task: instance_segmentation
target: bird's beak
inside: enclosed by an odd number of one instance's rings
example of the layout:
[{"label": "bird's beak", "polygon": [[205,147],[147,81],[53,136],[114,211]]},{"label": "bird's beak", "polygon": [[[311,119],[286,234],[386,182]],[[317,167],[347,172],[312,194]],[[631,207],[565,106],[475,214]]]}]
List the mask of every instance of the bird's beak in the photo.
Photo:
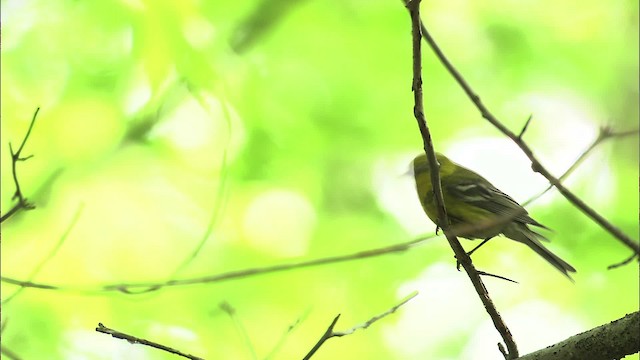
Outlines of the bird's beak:
[{"label": "bird's beak", "polygon": [[413,162],[411,162],[408,167],[406,171],[400,174],[399,177],[402,177],[409,176],[413,177],[414,173],[414,171]]}]

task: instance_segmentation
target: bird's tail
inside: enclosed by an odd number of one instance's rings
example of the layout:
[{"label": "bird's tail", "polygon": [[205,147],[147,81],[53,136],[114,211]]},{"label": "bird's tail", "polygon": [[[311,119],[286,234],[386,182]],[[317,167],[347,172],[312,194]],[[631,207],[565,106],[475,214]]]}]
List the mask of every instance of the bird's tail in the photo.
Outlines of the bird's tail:
[{"label": "bird's tail", "polygon": [[519,224],[516,226],[511,226],[504,231],[504,235],[512,239],[523,243],[527,245],[539,255],[556,268],[571,280],[574,281],[568,273],[577,271],[569,264],[553,253],[542,244],[538,238],[547,239],[543,236],[533,231],[523,224]]}]

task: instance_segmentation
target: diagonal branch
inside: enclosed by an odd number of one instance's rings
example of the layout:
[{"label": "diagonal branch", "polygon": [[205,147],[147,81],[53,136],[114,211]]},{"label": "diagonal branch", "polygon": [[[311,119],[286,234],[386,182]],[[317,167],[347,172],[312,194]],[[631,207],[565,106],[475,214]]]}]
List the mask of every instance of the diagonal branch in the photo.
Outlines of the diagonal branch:
[{"label": "diagonal branch", "polygon": [[[598,135],[594,140],[578,157],[572,164],[558,179],[559,181],[563,181],[574,171],[578,168],[578,167],[598,145],[609,139],[616,138],[620,138],[632,136],[636,136],[640,134],[640,129],[635,129],[623,131],[614,131],[611,127],[606,126],[600,128]],[[553,185],[549,185],[545,190],[529,199],[523,203],[524,207],[541,197],[553,188]]]},{"label": "diagonal branch", "polygon": [[333,320],[325,332],[318,341],[307,354],[303,359],[304,360],[309,360],[326,341],[332,337],[334,337],[333,332],[333,330],[335,326],[341,315],[342,314],[338,314]]},{"label": "diagonal branch", "polygon": [[513,359],[518,357],[518,351],[517,346],[510,332],[489,296],[478,271],[474,267],[470,258],[464,250],[456,237],[450,230],[444,203],[438,167],[431,137],[424,113],[422,86],[421,36],[421,24],[419,8],[421,0],[409,0],[404,3],[410,12],[412,23],[413,55],[413,83],[412,87],[414,94],[414,115],[417,121],[423,140],[424,149],[431,168],[430,174],[438,212],[438,220],[457,259],[464,268],[470,279],[485,308],[492,320],[495,327],[503,339],[507,347],[506,353],[501,345],[498,346],[506,359]]},{"label": "diagonal branch", "polygon": [[8,359],[13,360],[21,360],[22,358],[14,352],[8,348],[4,346],[0,346],[0,353]]},{"label": "diagonal branch", "polygon": [[[6,358],[7,358],[11,360],[21,360],[21,357],[7,347],[3,346],[0,346],[0,354]],[[6,328],[6,327],[8,323],[8,317],[0,326],[0,336],[2,336],[2,334]]]},{"label": "diagonal branch", "polygon": [[617,320],[573,336],[563,341],[519,358],[517,360],[542,360],[563,359],[567,360],[592,359],[620,359],[626,356],[640,351],[640,312],[635,312]]},{"label": "diagonal branch", "polygon": [[[228,167],[228,151],[232,129],[231,124],[231,115],[226,101],[220,100],[221,105],[229,134],[226,140],[221,156],[221,168],[220,181],[217,187],[215,200],[209,222],[202,236],[196,245],[187,257],[186,256],[168,278],[172,279],[175,277],[192,263],[202,251],[215,227],[220,220],[223,209],[225,204],[228,187],[229,170]],[[202,93],[192,84],[185,81],[187,89],[209,117],[214,118],[211,107],[207,102]]]},{"label": "diagonal branch", "polygon": [[308,314],[308,312],[301,317],[297,319],[291,324],[287,328],[280,338],[273,347],[273,348],[264,358],[264,360],[270,360],[275,358],[275,356],[280,350],[290,335],[305,319]]},{"label": "diagonal branch", "polygon": [[258,358],[255,348],[252,343],[251,339],[247,331],[242,322],[237,315],[236,309],[227,301],[224,301],[219,304],[219,308],[230,317],[233,322],[235,327],[238,334],[242,339],[244,343],[250,354],[252,360],[257,360]]},{"label": "diagonal branch", "polygon": [[203,358],[188,354],[184,353],[180,351],[162,344],[145,339],[141,338],[131,335],[109,328],[105,326],[101,323],[99,323],[95,330],[98,332],[106,334],[118,339],[122,339],[127,341],[132,344],[140,344],[161,350],[179,356],[193,360],[203,360]]},{"label": "diagonal branch", "polygon": [[274,28],[283,17],[297,5],[303,2],[302,0],[261,0],[253,10],[234,30],[230,39],[230,44],[233,50],[239,54],[246,52],[250,47],[254,45],[259,38],[264,36]]},{"label": "diagonal branch", "polygon": [[422,36],[429,45],[443,65],[454,78],[477,108],[483,117],[504,134],[515,142],[529,159],[531,162],[533,171],[540,173],[543,176],[555,187],[556,187],[565,198],[608,232],[636,253],[640,255],[640,246],[637,241],[632,239],[612,224],[569,190],[563,186],[560,180],[552,175],[547,169],[542,166],[526,143],[522,140],[521,135],[516,135],[497,119],[488,109],[462,76],[446,57],[426,28],[423,23],[420,23]]},{"label": "diagonal branch", "polygon": [[[27,281],[30,282],[39,274],[42,269],[57,253],[65,242],[71,232],[77,223],[82,212],[85,204],[80,204],[73,217],[72,220],[65,230],[64,232],[55,245],[47,254],[34,268],[29,275]],[[10,295],[6,298],[1,301],[1,305],[7,305],[10,301],[18,296],[21,292],[28,287],[23,286]]]}]

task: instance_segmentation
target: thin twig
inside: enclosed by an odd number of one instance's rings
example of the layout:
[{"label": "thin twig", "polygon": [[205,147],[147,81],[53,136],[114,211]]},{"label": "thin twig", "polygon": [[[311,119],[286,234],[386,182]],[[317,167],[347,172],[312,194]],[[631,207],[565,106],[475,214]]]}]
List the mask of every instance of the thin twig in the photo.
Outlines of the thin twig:
[{"label": "thin twig", "polygon": [[115,338],[125,340],[132,344],[140,344],[154,348],[177,355],[183,357],[194,360],[203,360],[203,358],[184,353],[180,351],[164,345],[155,342],[140,338],[108,328],[101,323],[99,323],[95,330],[98,332],[110,335]]},{"label": "thin twig", "polygon": [[0,334],[1,336],[3,332],[4,333],[5,330],[8,322],[8,317],[4,322],[3,321],[1,325],[0,323]]},{"label": "thin twig", "polygon": [[163,283],[135,283],[108,285],[102,288],[105,291],[119,291],[125,293],[141,293],[158,290],[160,288],[167,286],[179,286],[217,282],[240,278],[244,278],[264,274],[328,264],[385,255],[386,254],[405,251],[427,240],[423,237],[412,241],[375,249],[367,250],[349,254],[311,260],[264,267],[252,268],[228,272],[215,275],[189,279],[177,280],[173,280]]},{"label": "thin twig", "polygon": [[[636,129],[620,131],[616,131],[606,125],[605,127],[601,127],[597,136],[591,144],[585,149],[565,172],[558,178],[560,181],[564,181],[587,157],[596,147],[608,139],[621,138],[632,136],[636,136],[640,134],[640,129]],[[611,265],[606,268],[609,270],[614,269],[625,265],[631,262],[635,258],[640,254],[634,252],[631,256],[620,262]],[[549,185],[546,189],[524,202],[522,206],[526,206],[541,197],[553,188],[553,185]]]},{"label": "thin twig", "polygon": [[12,175],[15,187],[15,191],[12,200],[18,199],[18,202],[6,213],[0,217],[0,223],[1,223],[8,219],[20,210],[29,210],[35,208],[35,205],[29,203],[22,193],[19,182],[17,172],[17,163],[20,161],[25,161],[32,157],[33,155],[22,157],[21,154],[34,126],[40,108],[38,107],[34,113],[27,131],[19,147],[15,153],[10,141],[9,147],[12,163]]},{"label": "thin twig", "polygon": [[22,358],[13,351],[4,346],[0,346],[0,353],[7,358],[11,360],[21,360]]},{"label": "thin twig", "polygon": [[219,304],[219,308],[231,318],[237,331],[243,340],[251,355],[251,358],[255,360],[258,358],[254,347],[248,334],[242,322],[237,316],[237,312],[235,308],[231,304],[226,301],[224,301]]},{"label": "thin twig", "polygon": [[478,274],[482,276],[492,277],[495,278],[503,280],[517,284],[520,284],[516,281],[499,275],[489,273],[482,271],[478,271]]},{"label": "thin twig", "polygon": [[[49,261],[54,257],[62,246],[77,223],[82,212],[84,204],[80,204],[73,217],[71,221],[58,241],[54,247],[34,268],[27,278],[31,281],[42,269],[46,264]],[[26,287],[21,287],[6,298],[2,300],[2,304],[5,305],[9,303],[13,299],[19,295]]]},{"label": "thin twig", "polygon": [[[572,164],[558,179],[559,181],[563,181],[574,171],[578,168],[578,167],[598,145],[609,139],[617,138],[621,138],[629,136],[636,136],[640,134],[640,129],[636,129],[624,131],[615,131],[608,127],[601,127],[597,136],[594,140],[578,157]],[[553,185],[549,185],[545,190],[529,199],[523,203],[524,207],[541,197],[553,188]]]},{"label": "thin twig", "polygon": [[343,255],[332,256],[303,261],[270,266],[250,268],[201,277],[152,283],[122,283],[90,288],[38,283],[16,279],[0,275],[0,281],[18,286],[48,290],[52,290],[92,294],[98,294],[106,292],[121,292],[127,294],[139,294],[158,290],[164,287],[170,287],[211,283],[237,279],[242,279],[250,277],[289,270],[298,269],[368,258],[403,252],[420,245],[436,236],[430,236],[379,248],[371,249]]},{"label": "thin twig", "polygon": [[3,282],[10,284],[28,288],[32,288],[46,290],[67,290],[67,288],[57,286],[48,284],[37,283],[30,281],[19,280],[3,276],[0,279]]},{"label": "thin twig", "polygon": [[333,330],[337,322],[341,315],[339,314],[335,317],[329,326],[321,337],[303,359],[304,360],[309,360],[327,340],[333,337],[340,337],[350,335],[360,329],[364,330],[379,320],[395,312],[395,311],[418,295],[417,291],[414,292],[401,301],[401,302],[384,312],[371,318],[363,323],[355,326],[345,331],[340,332],[336,332]]},{"label": "thin twig", "polygon": [[[6,347],[2,346],[0,348],[0,353],[6,357],[13,360],[20,360],[21,358],[14,352]],[[8,322],[8,317],[0,326],[0,335],[3,334],[7,326]]]},{"label": "thin twig", "polygon": [[287,328],[273,348],[269,353],[263,360],[268,360],[273,358],[278,352],[285,342],[289,336],[297,327],[301,323],[305,320],[309,313],[308,311],[304,314],[293,323],[287,327]]},{"label": "thin twig", "polygon": [[610,270],[623,266],[629,263],[639,256],[636,252],[629,257],[622,261],[618,263],[613,264],[608,266],[607,269]]},{"label": "thin twig", "polygon": [[479,97],[447,58],[429,33],[422,22],[421,27],[422,35],[440,61],[461,87],[480,112],[482,117],[488,121],[505,135],[514,141],[528,158],[531,162],[533,171],[539,173],[547,179],[552,185],[556,187],[565,198],[608,232],[636,253],[640,253],[640,244],[631,238],[613,225],[569,190],[545,168],[541,164],[533,154],[529,146],[503,124],[488,110]]},{"label": "thin twig", "polygon": [[303,360],[307,360],[311,358],[324,343],[327,340],[332,337],[333,337],[333,329],[335,326],[341,315],[342,314],[338,314],[333,320],[329,326],[321,337],[303,359]]},{"label": "thin twig", "polygon": [[400,307],[404,305],[414,298],[419,294],[418,291],[414,291],[414,292],[405,297],[402,301],[386,311],[378,315],[374,316],[363,323],[357,325],[345,331],[339,332],[334,332],[334,336],[338,336],[337,337],[349,335],[360,329],[364,330],[379,320],[397,311]]},{"label": "thin twig", "polygon": [[462,264],[492,321],[506,344],[508,351],[505,357],[510,360],[518,357],[518,349],[509,329],[504,322],[488,294],[478,272],[473,265],[471,259],[466,253],[456,237],[450,231],[440,181],[439,170],[431,137],[425,118],[423,104],[421,64],[421,39],[425,30],[421,23],[419,10],[420,0],[410,0],[405,3],[411,16],[412,24],[413,54],[413,78],[412,87],[414,94],[414,114],[423,139],[424,149],[431,169],[430,174],[438,216],[438,222],[443,230],[448,241],[455,254],[457,260]]},{"label": "thin twig", "polygon": [[529,125],[533,117],[533,115],[530,115],[526,121],[521,131],[518,136],[518,139],[522,140],[522,138],[524,135],[524,134],[528,128]]},{"label": "thin twig", "polygon": [[264,36],[272,30],[283,17],[297,5],[302,3],[302,0],[261,0],[255,7],[247,17],[243,19],[240,23],[233,31],[230,38],[230,44],[232,49],[239,54],[246,52],[258,39]]},{"label": "thin twig", "polygon": [[[216,190],[216,198],[213,205],[213,209],[207,227],[199,241],[187,257],[186,256],[178,266],[168,278],[172,279],[191,264],[195,260],[202,250],[210,237],[213,230],[219,221],[223,210],[228,181],[228,151],[232,129],[231,126],[231,115],[226,103],[222,100],[220,100],[229,133],[226,143],[223,147],[221,158],[222,161],[221,168],[220,180]],[[214,118],[212,110],[206,100],[194,85],[185,81],[186,88],[199,104],[203,108],[210,118]]]}]

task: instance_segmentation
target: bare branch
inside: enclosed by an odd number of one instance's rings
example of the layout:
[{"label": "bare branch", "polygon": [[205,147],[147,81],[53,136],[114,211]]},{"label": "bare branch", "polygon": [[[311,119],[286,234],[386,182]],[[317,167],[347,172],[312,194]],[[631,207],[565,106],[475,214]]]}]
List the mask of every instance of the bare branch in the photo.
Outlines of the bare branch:
[{"label": "bare branch", "polygon": [[628,264],[636,258],[638,257],[640,262],[640,258],[638,254],[639,253],[634,253],[629,257],[622,261],[618,263],[613,264],[607,267],[608,270],[611,270],[616,268],[621,267],[627,264]]},{"label": "bare branch", "polygon": [[340,337],[350,335],[359,329],[366,329],[374,323],[383,318],[395,312],[399,308],[418,295],[417,290],[404,299],[399,303],[381,314],[375,316],[363,323],[355,326],[348,330],[341,332],[336,332],[333,330],[337,322],[341,315],[339,314],[335,317],[325,332],[309,352],[302,360],[309,360],[327,340],[333,337]]},{"label": "bare branch", "polygon": [[33,288],[45,290],[61,290],[65,289],[65,288],[47,284],[37,283],[29,281],[24,281],[11,278],[2,276],[0,280],[9,284],[15,285],[28,288]]},{"label": "bare branch", "polygon": [[309,352],[303,359],[303,360],[307,360],[311,358],[324,343],[325,341],[334,336],[333,333],[333,329],[337,322],[341,314],[338,314],[333,320],[325,332],[318,341]]},{"label": "bare branch", "polygon": [[[219,220],[223,210],[229,175],[228,174],[228,151],[230,140],[230,136],[228,136],[221,155],[221,167],[220,180],[217,188],[216,195],[208,225],[199,241],[188,256],[184,258],[169,278],[172,279],[183,270],[189,266],[197,257],[206,244]],[[214,118],[212,110],[205,98],[193,84],[185,81],[186,88],[204,110],[210,118]],[[232,131],[231,122],[231,114],[225,101],[221,100],[221,104],[229,133],[230,135]]]},{"label": "bare branch", "polygon": [[622,318],[571,337],[563,341],[543,349],[527,355],[522,356],[517,360],[550,360],[554,359],[573,360],[582,360],[586,359],[595,360],[599,360],[620,359],[626,356],[640,351],[640,312],[635,312]]},{"label": "bare branch", "polygon": [[236,28],[233,32],[230,40],[231,46],[236,53],[243,53],[249,48],[261,37],[267,33],[285,16],[287,12],[293,9],[295,5],[302,3],[302,0],[290,1],[292,0],[262,0],[255,8]]},{"label": "bare branch", "polygon": [[252,268],[237,271],[233,271],[204,277],[180,280],[173,280],[163,283],[137,283],[107,285],[101,289],[105,291],[120,291],[126,293],[139,293],[158,290],[159,288],[167,286],[177,286],[210,283],[234,279],[243,278],[270,273],[315,266],[379,256],[391,253],[402,252],[422,242],[426,241],[426,239],[418,239],[412,241],[381,248],[362,251],[350,254],[292,263],[264,267]]},{"label": "bare branch", "polygon": [[447,58],[429,33],[423,23],[420,23],[422,35],[443,65],[459,84],[470,99],[478,109],[483,117],[504,134],[516,143],[531,162],[533,171],[539,173],[547,179],[552,185],[556,187],[565,198],[608,232],[636,253],[640,254],[640,245],[619,229],[613,225],[569,190],[561,184],[560,180],[556,178],[545,168],[541,164],[534,155],[532,151],[527,144],[503,124],[488,110],[479,97]]},{"label": "bare branch", "polygon": [[[563,181],[574,171],[578,168],[578,167],[598,145],[609,139],[626,137],[631,136],[636,136],[640,134],[640,129],[636,129],[616,132],[609,127],[602,127],[599,131],[598,135],[594,140],[578,157],[572,164],[558,179],[559,181]],[[531,203],[541,197],[554,187],[553,185],[549,185],[545,190],[529,199],[522,204],[525,206]]]},{"label": "bare branch", "polygon": [[20,280],[0,275],[0,281],[18,286],[46,290],[52,290],[92,294],[107,292],[121,292],[127,294],[139,294],[158,290],[164,287],[171,287],[189,285],[214,283],[229,280],[240,279],[277,272],[356,260],[396,253],[403,252],[421,244],[435,236],[418,238],[414,240],[380,248],[371,249],[343,255],[333,256],[310,260],[270,266],[250,268],[201,277],[152,283],[121,283],[91,288],[45,284]]},{"label": "bare branch", "polygon": [[237,331],[243,340],[251,355],[251,359],[257,360],[258,357],[255,350],[247,331],[241,321],[236,315],[237,311],[230,303],[224,301],[219,304],[219,308],[231,318]]},{"label": "bare branch", "polygon": [[15,153],[10,142],[9,146],[12,162],[12,174],[15,186],[15,191],[12,199],[18,199],[18,202],[6,213],[0,217],[0,223],[1,223],[8,219],[20,210],[29,210],[35,208],[35,206],[29,202],[24,196],[20,187],[17,172],[17,163],[20,161],[25,161],[32,157],[33,155],[22,157],[22,151],[30,135],[36,120],[40,108],[38,107],[34,113],[27,131],[19,147]]},{"label": "bare branch", "polygon": [[[12,360],[19,360],[22,358],[19,356],[14,352],[8,348],[4,346],[0,346],[0,353],[4,356]],[[3,334],[7,326],[8,322],[8,317],[0,326],[0,335]]]},{"label": "bare branch", "polygon": [[16,353],[4,346],[0,346],[0,353],[7,358],[13,360],[21,360],[22,358],[16,354]]},{"label": "bare branch", "polygon": [[[81,204],[76,211],[70,223],[67,227],[62,235],[52,250],[48,252],[47,256],[45,257],[37,264],[28,277],[29,283],[55,255],[59,250],[62,246],[77,223],[82,212],[84,206],[85,205]],[[13,299],[19,295],[27,287],[23,286],[17,290],[6,298],[2,300],[2,304],[5,305],[9,303]]]},{"label": "bare branch", "polygon": [[412,87],[414,94],[414,114],[423,139],[424,149],[431,168],[430,175],[438,213],[438,222],[442,227],[448,241],[455,254],[457,260],[462,264],[492,321],[507,346],[508,353],[504,356],[508,359],[515,359],[518,355],[517,346],[510,332],[488,294],[478,272],[473,265],[471,259],[466,253],[456,237],[450,231],[442,191],[438,167],[431,137],[425,118],[423,105],[422,82],[421,38],[425,35],[421,31],[427,30],[421,24],[419,8],[421,0],[404,0],[411,16],[412,24],[413,54],[413,78]]},{"label": "bare branch", "polygon": [[397,311],[400,307],[404,305],[414,298],[419,294],[416,290],[414,292],[407,296],[402,301],[386,311],[385,312],[375,316],[364,322],[353,327],[352,328],[342,332],[334,332],[334,336],[338,336],[338,337],[342,336],[349,335],[360,329],[364,330],[379,320]]},{"label": "bare branch", "polygon": [[265,358],[265,360],[273,359],[287,339],[289,335],[293,332],[298,325],[305,319],[308,314],[308,312],[304,314],[300,318],[296,319],[295,322],[288,326],[286,330],[282,335],[279,340],[274,346],[273,348]]},{"label": "bare branch", "polygon": [[184,353],[172,348],[155,342],[140,338],[106,327],[101,323],[99,323],[95,330],[98,332],[110,335],[115,338],[125,340],[132,344],[140,344],[158,349],[167,352],[186,358],[194,360],[204,360],[203,358]]}]

